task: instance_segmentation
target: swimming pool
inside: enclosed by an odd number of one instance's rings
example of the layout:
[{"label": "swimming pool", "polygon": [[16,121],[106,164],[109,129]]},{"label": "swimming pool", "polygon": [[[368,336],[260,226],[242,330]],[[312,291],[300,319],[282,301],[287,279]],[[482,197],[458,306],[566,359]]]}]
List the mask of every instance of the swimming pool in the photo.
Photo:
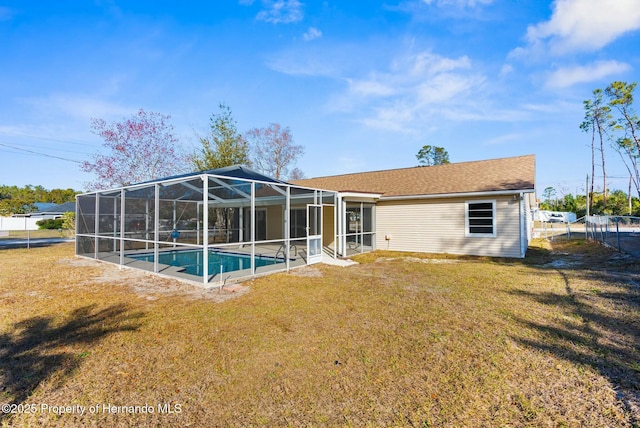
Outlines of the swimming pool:
[{"label": "swimming pool", "polygon": [[[184,272],[192,275],[203,276],[203,251],[199,250],[172,250],[160,252],[158,256],[158,263],[173,266],[184,268]],[[228,272],[242,270],[251,268],[251,255],[210,250],[208,257],[208,271],[209,275],[214,275],[221,272]],[[283,263],[285,259],[265,256],[255,255],[255,266],[258,267]],[[145,253],[139,254],[128,255],[128,257],[138,260],[150,262],[154,262],[154,253]]]}]

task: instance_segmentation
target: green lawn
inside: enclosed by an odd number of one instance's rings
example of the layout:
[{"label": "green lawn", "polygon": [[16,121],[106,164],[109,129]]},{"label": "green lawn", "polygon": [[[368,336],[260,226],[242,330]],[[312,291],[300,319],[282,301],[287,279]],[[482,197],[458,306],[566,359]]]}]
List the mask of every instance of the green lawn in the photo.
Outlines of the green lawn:
[{"label": "green lawn", "polygon": [[[381,252],[359,256],[361,264],[346,268],[318,265],[250,281],[237,291],[196,291],[185,284],[103,264],[74,260],[72,243],[35,249],[0,250],[0,403],[36,404],[35,412],[0,416],[1,423],[20,426],[503,426],[630,426],[640,423],[640,380],[640,280],[633,262],[610,251],[581,241],[539,243],[524,261],[447,257]],[[59,414],[44,405],[84,406],[85,414]]]}]

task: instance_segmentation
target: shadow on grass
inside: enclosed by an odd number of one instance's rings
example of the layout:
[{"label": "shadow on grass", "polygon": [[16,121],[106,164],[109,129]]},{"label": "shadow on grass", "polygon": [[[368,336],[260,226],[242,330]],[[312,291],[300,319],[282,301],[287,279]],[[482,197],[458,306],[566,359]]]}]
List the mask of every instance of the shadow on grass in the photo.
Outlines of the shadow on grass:
[{"label": "shadow on grass", "polygon": [[[513,318],[528,330],[534,330],[542,334],[540,340],[529,337],[512,337],[516,341],[530,348],[544,351],[575,364],[590,366],[610,381],[630,414],[634,424],[640,424],[640,328],[637,315],[640,311],[640,288],[634,279],[636,275],[618,275],[603,271],[585,270],[583,266],[563,269],[544,269],[547,273],[556,272],[562,277],[566,293],[561,294],[550,292],[531,292],[524,290],[515,290],[509,292],[530,299],[546,306],[560,308],[563,315],[563,319],[533,320],[517,317]],[[590,281],[594,287],[589,286]]]},{"label": "shadow on grass", "polygon": [[[0,334],[0,403],[23,404],[39,385],[56,375],[63,379],[69,376],[82,364],[82,360],[89,354],[89,346],[97,342],[108,335],[117,332],[138,330],[140,324],[139,319],[144,315],[140,312],[130,313],[126,305],[120,304],[97,310],[95,304],[78,308],[59,324],[54,322],[53,317],[34,317],[14,324],[14,332]],[[68,347],[76,345],[86,345],[88,350],[80,353],[69,352]],[[11,413],[0,413],[0,423],[5,418],[12,417]]]}]

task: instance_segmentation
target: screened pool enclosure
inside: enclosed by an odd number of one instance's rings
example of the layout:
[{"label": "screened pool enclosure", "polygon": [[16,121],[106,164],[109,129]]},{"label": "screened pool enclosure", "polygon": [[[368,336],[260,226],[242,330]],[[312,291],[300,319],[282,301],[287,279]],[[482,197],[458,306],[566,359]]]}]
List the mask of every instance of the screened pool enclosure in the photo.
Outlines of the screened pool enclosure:
[{"label": "screened pool enclosure", "polygon": [[[300,187],[264,176],[241,165],[204,172],[189,174],[108,190],[82,194],[77,196],[76,254],[82,256],[201,283],[205,287],[220,286],[229,280],[253,276],[318,262],[324,257],[336,257],[347,253],[346,249],[355,247],[348,242],[354,241],[353,226],[339,234],[338,219],[347,214],[346,205],[336,192]],[[371,236],[365,238],[366,244],[371,242]]]}]

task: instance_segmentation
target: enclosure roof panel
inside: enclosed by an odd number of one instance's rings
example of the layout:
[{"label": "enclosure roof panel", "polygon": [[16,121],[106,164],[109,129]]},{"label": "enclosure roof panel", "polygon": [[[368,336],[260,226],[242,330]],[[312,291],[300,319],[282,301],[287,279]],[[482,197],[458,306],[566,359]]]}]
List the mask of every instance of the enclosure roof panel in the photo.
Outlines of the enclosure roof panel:
[{"label": "enclosure roof panel", "polygon": [[156,179],[134,184],[131,186],[136,186],[142,184],[149,184],[172,180],[199,176],[204,174],[222,176],[233,178],[235,178],[281,184],[288,184],[288,183],[266,176],[243,165],[235,165],[216,169],[182,174]]}]

